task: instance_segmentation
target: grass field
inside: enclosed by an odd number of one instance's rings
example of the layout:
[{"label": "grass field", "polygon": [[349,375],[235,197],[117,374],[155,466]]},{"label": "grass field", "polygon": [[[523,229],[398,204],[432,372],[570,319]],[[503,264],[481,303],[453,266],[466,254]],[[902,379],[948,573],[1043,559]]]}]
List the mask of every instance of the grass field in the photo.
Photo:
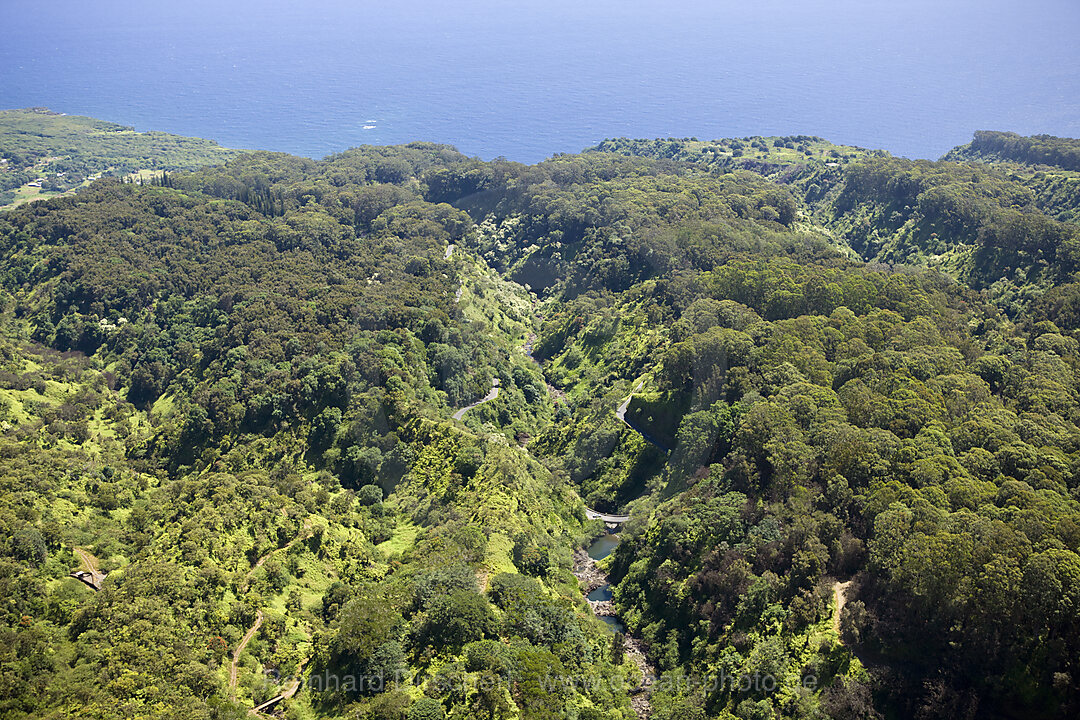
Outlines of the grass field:
[{"label": "grass field", "polygon": [[[241,151],[221,147],[214,141],[155,132],[137,132],[132,128],[92,118],[55,113],[42,108],[0,111],[0,158],[4,158],[3,173],[30,173],[30,183],[41,176],[61,181],[66,192],[71,192],[102,174],[147,180],[164,171],[185,171],[222,163],[238,155]],[[27,183],[14,190],[14,199],[8,202],[0,201],[0,211],[36,200],[65,194],[59,191],[43,191]]]}]

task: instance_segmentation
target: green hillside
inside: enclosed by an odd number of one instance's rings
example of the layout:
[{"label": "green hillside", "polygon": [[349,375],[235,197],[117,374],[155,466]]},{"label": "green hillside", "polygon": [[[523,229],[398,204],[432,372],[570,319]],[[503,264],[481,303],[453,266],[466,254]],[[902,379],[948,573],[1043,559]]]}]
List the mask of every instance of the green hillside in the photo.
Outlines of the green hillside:
[{"label": "green hillside", "polygon": [[54,196],[84,185],[87,180],[105,175],[125,176],[134,174],[148,178],[164,170],[192,170],[226,161],[237,156],[240,151],[223,148],[211,140],[179,136],[161,132],[136,132],[134,128],[86,117],[56,113],[43,108],[0,110],[0,209],[31,200]]},{"label": "green hillside", "polygon": [[1031,165],[1055,166],[1063,170],[1080,171],[1080,140],[1043,135],[1027,137],[1009,132],[977,131],[971,143],[955,148],[945,155],[943,159],[960,161],[969,160],[989,162],[1012,162]]},{"label": "green hillside", "polygon": [[[1080,330],[1077,207],[1031,172],[979,161],[926,162],[802,137],[729,140],[617,140],[530,166],[469,158],[442,144],[355,148],[319,161],[255,151],[203,170],[167,172],[142,185],[104,177],[74,194],[0,212],[0,713],[6,718],[239,718],[278,697],[262,714],[292,718],[661,720],[755,718],[1070,718],[1080,711]],[[588,509],[626,516],[615,552],[594,566],[579,551],[606,530]],[[70,574],[78,569],[106,573],[97,591]],[[585,600],[607,578],[613,602]],[[593,613],[617,613],[620,633]]]}]

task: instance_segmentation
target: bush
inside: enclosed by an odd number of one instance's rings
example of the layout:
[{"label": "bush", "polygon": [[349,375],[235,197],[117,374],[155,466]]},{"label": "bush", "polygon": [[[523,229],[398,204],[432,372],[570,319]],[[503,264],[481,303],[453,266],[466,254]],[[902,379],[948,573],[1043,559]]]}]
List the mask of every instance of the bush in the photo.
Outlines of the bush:
[{"label": "bush", "polygon": [[21,529],[13,536],[13,554],[18,561],[34,567],[44,564],[47,558],[46,545],[43,537],[37,529],[28,526]]},{"label": "bush", "polygon": [[427,610],[438,597],[448,595],[457,591],[467,590],[475,593],[477,589],[476,577],[472,569],[465,565],[455,564],[433,570],[418,576],[414,596],[414,605],[419,610]]},{"label": "bush", "polygon": [[514,573],[500,573],[491,580],[490,591],[493,600],[497,606],[504,610],[514,604],[523,602],[527,599],[536,596],[542,590],[538,581],[530,577]]},{"label": "bush", "polygon": [[441,720],[446,716],[442,706],[439,701],[429,697],[425,697],[416,701],[409,709],[408,716],[408,720]]},{"label": "bush", "polygon": [[446,595],[436,598],[419,630],[416,640],[423,646],[459,648],[467,643],[495,635],[497,631],[497,621],[487,600],[476,591],[460,590],[450,595]]},{"label": "bush", "polygon": [[357,493],[357,498],[361,505],[367,506],[371,506],[382,502],[383,498],[383,491],[379,486],[372,484],[368,484],[361,487]]}]

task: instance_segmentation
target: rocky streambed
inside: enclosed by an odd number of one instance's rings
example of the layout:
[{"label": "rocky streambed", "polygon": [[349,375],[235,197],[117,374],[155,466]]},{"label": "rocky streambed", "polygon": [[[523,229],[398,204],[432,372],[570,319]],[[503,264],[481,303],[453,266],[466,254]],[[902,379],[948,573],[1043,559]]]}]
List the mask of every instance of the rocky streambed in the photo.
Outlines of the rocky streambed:
[{"label": "rocky streambed", "polygon": [[625,638],[625,654],[639,669],[642,679],[639,685],[631,690],[631,704],[639,720],[647,720],[651,713],[650,696],[656,670],[648,661],[641,639],[626,633],[624,624],[619,620],[614,606],[608,577],[597,565],[597,561],[610,554],[618,540],[612,541],[613,535],[604,535],[593,543],[588,550],[580,548],[574,555],[574,573],[581,585],[582,591],[594,613],[610,625],[615,632],[623,633]]}]

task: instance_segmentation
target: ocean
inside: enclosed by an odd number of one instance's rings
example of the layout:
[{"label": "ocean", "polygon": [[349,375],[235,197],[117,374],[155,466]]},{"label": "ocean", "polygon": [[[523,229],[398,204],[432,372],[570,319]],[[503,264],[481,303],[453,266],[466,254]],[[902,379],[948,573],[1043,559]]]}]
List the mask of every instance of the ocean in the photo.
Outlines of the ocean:
[{"label": "ocean", "polygon": [[149,129],[212,138],[227,146],[276,150],[317,157],[360,144],[388,144],[422,140],[451,143],[467,154],[533,162],[559,152],[576,152],[607,137],[715,137],[808,134],[912,157],[936,158],[981,128],[1080,137],[1080,4],[1073,0],[888,0],[780,0],[691,2],[642,0],[458,0],[327,0],[320,2],[55,0],[33,3],[0,2],[0,108],[41,106]]}]

